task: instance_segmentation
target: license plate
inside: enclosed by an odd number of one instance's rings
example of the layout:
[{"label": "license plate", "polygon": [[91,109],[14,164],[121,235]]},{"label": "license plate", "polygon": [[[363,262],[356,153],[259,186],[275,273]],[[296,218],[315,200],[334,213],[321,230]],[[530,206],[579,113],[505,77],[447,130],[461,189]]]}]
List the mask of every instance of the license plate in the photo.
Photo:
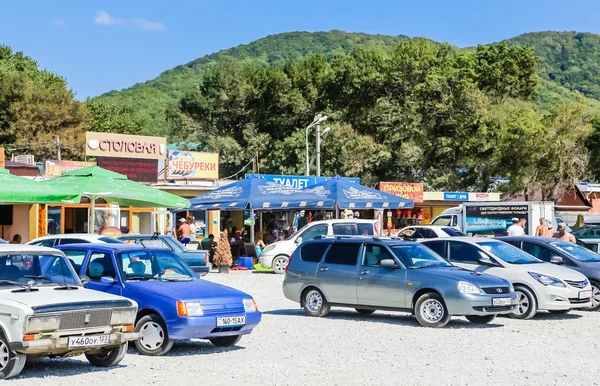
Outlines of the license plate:
[{"label": "license plate", "polygon": [[592,296],[592,291],[590,290],[586,290],[588,291],[580,291],[579,294],[579,299],[584,299],[593,297]]},{"label": "license plate", "polygon": [[492,301],[492,305],[495,306],[506,306],[511,304],[511,298],[493,298]]},{"label": "license plate", "polygon": [[104,334],[102,335],[79,336],[69,337],[68,340],[68,348],[85,347],[103,346],[109,344],[109,340],[110,334]]},{"label": "license plate", "polygon": [[217,327],[228,327],[241,326],[245,325],[246,321],[246,316],[236,316],[232,317],[220,317],[216,319],[217,323]]}]

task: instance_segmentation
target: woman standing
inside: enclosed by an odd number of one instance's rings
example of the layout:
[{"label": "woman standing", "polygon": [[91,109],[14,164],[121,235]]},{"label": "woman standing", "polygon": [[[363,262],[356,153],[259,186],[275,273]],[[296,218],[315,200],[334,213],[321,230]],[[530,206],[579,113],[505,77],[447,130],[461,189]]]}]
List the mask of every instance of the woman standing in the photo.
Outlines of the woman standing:
[{"label": "woman standing", "polygon": [[187,222],[190,228],[190,240],[192,241],[196,241],[196,233],[197,229],[195,221],[195,218],[192,216],[188,216],[187,218]]}]

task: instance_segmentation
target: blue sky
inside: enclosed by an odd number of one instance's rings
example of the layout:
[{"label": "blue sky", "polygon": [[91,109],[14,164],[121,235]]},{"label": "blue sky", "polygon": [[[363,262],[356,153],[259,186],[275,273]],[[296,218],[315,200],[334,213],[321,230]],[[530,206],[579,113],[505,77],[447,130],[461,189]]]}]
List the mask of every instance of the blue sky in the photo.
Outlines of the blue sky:
[{"label": "blue sky", "polygon": [[41,66],[65,77],[79,99],[98,95],[113,89],[121,89],[156,77],[163,71],[216,51],[252,41],[267,35],[291,31],[325,31],[336,29],[347,31],[396,35],[421,36],[461,46],[468,46],[497,41],[527,32],[551,30],[572,30],[600,33],[600,1],[583,0],[570,5],[564,1],[512,0],[438,0],[420,1],[382,0],[357,1],[353,0],[302,0],[208,1],[204,0],[144,1],[67,1],[28,0],[24,1],[4,1],[1,7],[0,44],[5,44],[34,58]]}]

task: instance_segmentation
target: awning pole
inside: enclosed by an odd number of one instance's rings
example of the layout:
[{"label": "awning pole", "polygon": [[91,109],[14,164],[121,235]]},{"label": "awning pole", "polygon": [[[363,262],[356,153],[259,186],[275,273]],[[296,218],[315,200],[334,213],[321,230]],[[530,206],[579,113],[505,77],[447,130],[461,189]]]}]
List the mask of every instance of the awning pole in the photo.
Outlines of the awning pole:
[{"label": "awning pole", "polygon": [[336,215],[336,219],[339,219],[339,205],[337,202],[335,205]]},{"label": "awning pole", "polygon": [[254,239],[254,213],[252,209],[252,205],[250,203],[249,208],[250,206],[250,240],[254,245],[255,240]]},{"label": "awning pole", "polygon": [[95,213],[95,196],[91,195],[87,197],[91,200],[90,211],[88,226],[88,234],[92,234],[95,232],[93,232],[95,224],[95,216],[94,211]]}]

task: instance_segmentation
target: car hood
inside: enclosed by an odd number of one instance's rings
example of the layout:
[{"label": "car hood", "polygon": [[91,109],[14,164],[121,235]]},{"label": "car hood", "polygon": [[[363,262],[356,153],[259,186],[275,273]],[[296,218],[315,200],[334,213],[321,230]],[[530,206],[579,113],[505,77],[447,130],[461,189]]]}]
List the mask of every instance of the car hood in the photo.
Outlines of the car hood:
[{"label": "car hood", "polygon": [[458,281],[467,281],[473,284],[475,284],[481,287],[496,286],[508,286],[509,282],[504,279],[495,276],[483,274],[458,267],[433,267],[431,268],[425,268],[416,270],[432,276],[440,276]]},{"label": "car hood", "polygon": [[511,267],[525,270],[528,272],[533,272],[541,274],[546,275],[552,276],[562,280],[567,280],[580,281],[585,280],[585,276],[578,272],[572,269],[566,267],[553,264],[549,263],[540,263],[538,264],[510,264]]},{"label": "car hood", "polygon": [[186,281],[173,281],[169,282],[149,281],[130,281],[126,282],[125,287],[132,291],[138,291],[147,295],[154,295],[169,298],[175,300],[186,301],[199,300],[206,304],[209,299],[222,299],[234,297],[250,297],[249,295],[241,291],[219,284],[200,279]]},{"label": "car hood", "polygon": [[97,291],[90,290],[80,287],[76,290],[56,290],[57,287],[33,287],[40,291],[24,292],[13,292],[17,288],[5,289],[1,290],[0,295],[3,299],[15,302],[30,307],[47,306],[51,305],[77,303],[79,304],[88,302],[107,301],[115,301],[124,300],[124,298],[119,296]]}]

